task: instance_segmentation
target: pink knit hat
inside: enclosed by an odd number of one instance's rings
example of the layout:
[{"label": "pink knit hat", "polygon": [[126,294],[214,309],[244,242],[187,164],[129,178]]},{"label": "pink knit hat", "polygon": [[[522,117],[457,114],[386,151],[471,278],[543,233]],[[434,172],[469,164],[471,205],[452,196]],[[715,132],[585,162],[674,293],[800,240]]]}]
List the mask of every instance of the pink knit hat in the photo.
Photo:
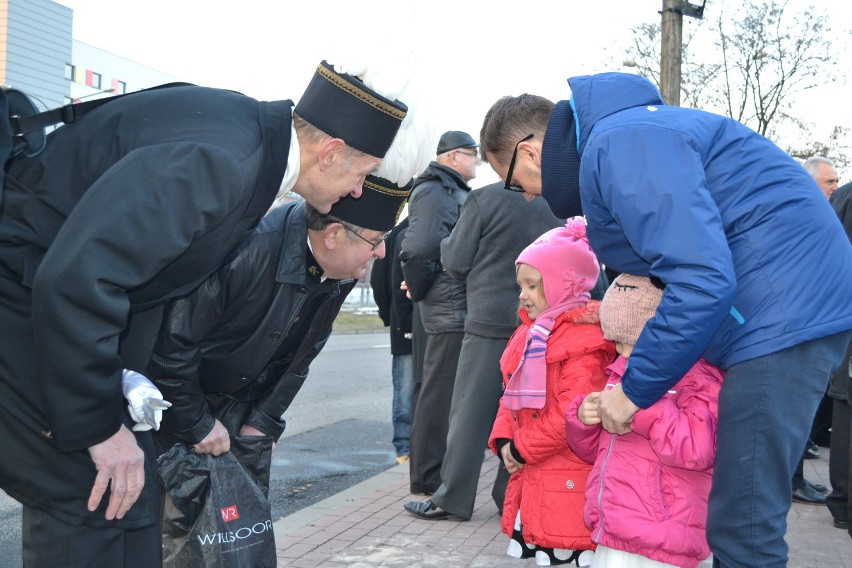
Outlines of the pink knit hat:
[{"label": "pink knit hat", "polygon": [[573,297],[588,293],[595,285],[599,275],[600,267],[587,239],[585,222],[581,216],[566,220],[566,225],[549,231],[543,234],[521,252],[515,264],[526,264],[538,270],[542,275],[545,299],[550,307],[554,307]]},{"label": "pink knit hat", "polygon": [[600,307],[600,318],[603,334],[606,339],[631,345],[635,345],[647,321],[653,317],[662,298],[662,290],[653,284],[649,278],[621,273],[612,283],[606,292]]}]

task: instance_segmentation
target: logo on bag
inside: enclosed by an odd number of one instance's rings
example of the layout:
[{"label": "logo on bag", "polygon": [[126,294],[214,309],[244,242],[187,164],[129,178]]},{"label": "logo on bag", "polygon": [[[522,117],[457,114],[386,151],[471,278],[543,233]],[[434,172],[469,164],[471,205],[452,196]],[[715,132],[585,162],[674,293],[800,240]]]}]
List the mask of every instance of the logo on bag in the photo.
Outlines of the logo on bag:
[{"label": "logo on bag", "polygon": [[224,507],[220,510],[224,522],[228,522],[239,519],[239,514],[238,509],[236,505]]},{"label": "logo on bag", "polygon": [[[209,534],[199,534],[195,535],[201,545],[224,544],[233,543],[258,535],[273,531],[272,520],[266,520],[253,524],[255,525],[242,527],[232,532],[221,532]],[[264,538],[259,538],[246,546],[253,546],[264,542]]]}]

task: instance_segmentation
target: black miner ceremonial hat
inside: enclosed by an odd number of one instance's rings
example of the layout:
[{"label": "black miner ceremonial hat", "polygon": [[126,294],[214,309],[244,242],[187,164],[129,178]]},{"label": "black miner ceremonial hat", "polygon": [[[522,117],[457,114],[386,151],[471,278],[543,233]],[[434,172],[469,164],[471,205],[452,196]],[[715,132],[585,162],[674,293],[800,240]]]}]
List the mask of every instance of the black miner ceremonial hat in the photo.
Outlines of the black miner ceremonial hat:
[{"label": "black miner ceremonial hat", "polygon": [[306,90],[294,110],[311,124],[333,137],[342,139],[351,147],[374,157],[383,158],[391,145],[408,110],[407,106],[398,100],[392,101],[366,86],[359,78],[345,73],[338,73],[325,61],[321,61]]},{"label": "black miner ceremonial hat", "polygon": [[367,176],[363,188],[362,195],[356,199],[349,194],[333,205],[329,213],[333,217],[363,228],[380,231],[388,231],[395,226],[405,204],[412,191],[413,185],[412,181],[401,187],[394,183],[376,176]]}]

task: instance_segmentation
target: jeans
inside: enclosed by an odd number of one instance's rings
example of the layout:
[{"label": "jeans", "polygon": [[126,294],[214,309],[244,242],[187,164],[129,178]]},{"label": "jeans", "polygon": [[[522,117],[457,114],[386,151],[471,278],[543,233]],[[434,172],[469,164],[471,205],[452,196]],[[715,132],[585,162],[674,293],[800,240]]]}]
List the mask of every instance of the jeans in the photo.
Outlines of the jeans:
[{"label": "jeans", "polygon": [[413,355],[392,355],[392,377],[393,389],[392,410],[393,442],[397,456],[408,456],[410,451],[411,408],[414,386]]},{"label": "jeans", "polygon": [[707,535],[716,567],[786,567],[788,549],[784,539],[787,527],[786,518],[791,505],[791,478],[806,444],[814,414],[825,392],[829,376],[842,359],[851,334],[843,333],[805,343],[729,367],[720,395],[715,469],[708,507]]}]

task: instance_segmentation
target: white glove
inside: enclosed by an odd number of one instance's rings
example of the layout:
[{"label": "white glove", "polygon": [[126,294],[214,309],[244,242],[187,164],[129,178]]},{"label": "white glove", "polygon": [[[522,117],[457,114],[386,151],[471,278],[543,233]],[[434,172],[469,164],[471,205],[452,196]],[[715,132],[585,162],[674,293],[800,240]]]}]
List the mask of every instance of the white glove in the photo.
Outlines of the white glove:
[{"label": "white glove", "polygon": [[162,411],[171,407],[171,403],[164,400],[162,394],[150,380],[144,376],[131,370],[124,369],[122,375],[122,390],[125,397],[128,401],[128,408],[131,416],[137,423],[131,430],[136,431],[158,430],[162,416]]}]

